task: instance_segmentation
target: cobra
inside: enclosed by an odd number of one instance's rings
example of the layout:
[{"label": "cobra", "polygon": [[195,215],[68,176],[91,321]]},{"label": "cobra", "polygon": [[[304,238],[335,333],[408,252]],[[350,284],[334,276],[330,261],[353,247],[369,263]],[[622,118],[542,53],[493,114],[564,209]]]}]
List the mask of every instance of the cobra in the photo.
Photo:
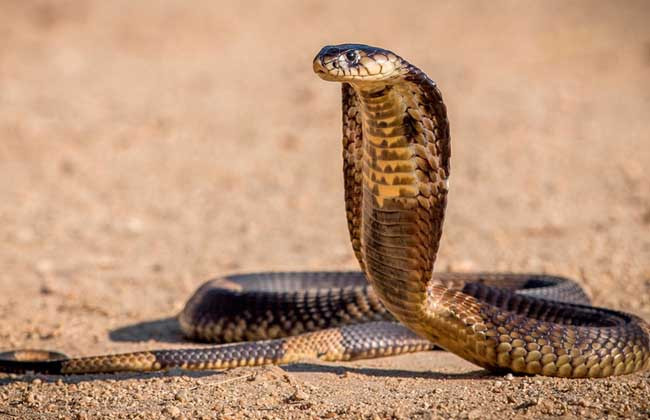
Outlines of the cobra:
[{"label": "cobra", "polygon": [[333,361],[374,357],[431,349],[435,344],[489,370],[567,377],[601,377],[631,373],[648,367],[650,363],[650,326],[635,315],[591,306],[581,288],[566,278],[542,275],[485,273],[455,274],[433,272],[442,230],[449,185],[450,137],[446,108],[436,84],[419,69],[391,51],[358,43],[324,47],[313,61],[313,70],[324,80],[342,83],[343,127],[343,164],[346,212],[352,247],[361,267],[361,272],[308,272],[235,275],[207,282],[194,294],[178,318],[186,336],[204,341],[232,342],[215,346],[70,358],[59,353],[40,350],[16,350],[0,354],[0,370],[16,372],[33,371],[58,374],[156,370],[177,367],[189,369],[214,369],[275,363],[284,364],[311,357]]}]

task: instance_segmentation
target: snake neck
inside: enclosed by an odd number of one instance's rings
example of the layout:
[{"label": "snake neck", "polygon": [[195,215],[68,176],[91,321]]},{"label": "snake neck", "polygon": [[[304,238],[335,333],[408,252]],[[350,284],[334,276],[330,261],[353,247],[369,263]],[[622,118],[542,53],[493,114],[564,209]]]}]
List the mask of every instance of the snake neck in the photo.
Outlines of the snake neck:
[{"label": "snake neck", "polygon": [[434,122],[439,120],[446,124],[446,116],[431,115],[425,101],[413,92],[418,87],[410,84],[388,84],[369,87],[353,86],[360,100],[363,136],[362,170],[361,253],[367,278],[390,312],[409,327],[419,325],[426,299],[426,284],[431,277],[440,238],[446,198],[446,171],[440,176],[440,154],[436,152]]}]

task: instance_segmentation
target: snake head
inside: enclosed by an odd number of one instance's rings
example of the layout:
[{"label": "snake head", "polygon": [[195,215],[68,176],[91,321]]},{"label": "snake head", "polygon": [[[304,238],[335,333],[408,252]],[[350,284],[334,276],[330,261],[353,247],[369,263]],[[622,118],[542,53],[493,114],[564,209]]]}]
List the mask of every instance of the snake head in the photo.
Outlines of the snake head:
[{"label": "snake head", "polygon": [[351,83],[374,82],[387,82],[400,77],[408,71],[408,63],[392,52],[381,48],[360,44],[340,44],[342,45],[324,46],[314,59],[313,64],[314,71],[320,77],[325,80]]}]

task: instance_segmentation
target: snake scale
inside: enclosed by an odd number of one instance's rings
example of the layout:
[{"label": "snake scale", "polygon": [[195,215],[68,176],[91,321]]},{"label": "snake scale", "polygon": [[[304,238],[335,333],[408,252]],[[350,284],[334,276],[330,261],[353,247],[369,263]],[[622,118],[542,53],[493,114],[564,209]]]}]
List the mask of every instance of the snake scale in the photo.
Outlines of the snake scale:
[{"label": "snake scale", "polygon": [[311,358],[334,361],[367,358],[432,349],[434,344],[488,370],[567,377],[602,377],[636,372],[650,365],[650,327],[642,319],[630,314],[589,306],[589,301],[577,284],[565,278],[544,275],[483,273],[462,274],[432,273],[441,235],[449,185],[450,146],[449,123],[440,91],[424,72],[389,50],[357,44],[323,47],[313,61],[314,72],[324,80],[342,83],[343,125],[343,163],[346,211],[352,247],[363,271],[359,272],[306,272],[235,275],[207,282],[194,294],[178,318],[185,335],[198,340],[225,343],[216,346],[70,358],[59,353],[40,350],[15,350],[0,354],[0,371],[61,374],[159,370],[175,367],[190,369],[214,369],[275,363],[280,364]]}]

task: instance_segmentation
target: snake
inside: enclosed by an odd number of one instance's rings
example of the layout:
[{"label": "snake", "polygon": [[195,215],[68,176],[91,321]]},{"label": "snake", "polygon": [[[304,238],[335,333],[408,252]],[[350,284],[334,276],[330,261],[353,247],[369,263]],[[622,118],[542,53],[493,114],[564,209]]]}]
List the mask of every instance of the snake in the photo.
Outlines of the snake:
[{"label": "snake", "polygon": [[0,353],[0,371],[17,373],[78,374],[163,370],[173,368],[210,370],[269,364],[286,364],[304,360],[347,361],[442,348],[488,371],[576,378],[592,378],[628,374],[648,368],[650,364],[650,327],[640,316],[593,306],[579,285],[568,278],[543,274],[485,273],[435,273],[433,269],[441,238],[449,185],[451,146],[447,109],[438,86],[423,71],[390,50],[361,44],[343,44],[323,47],[313,60],[313,70],[321,79],[342,84],[342,138],[345,211],[352,248],[362,270],[347,272],[271,272],[229,275],[206,282],[191,297],[178,317],[182,332],[190,339],[218,344],[191,348],[169,349],[70,358],[56,351],[26,349]]}]

